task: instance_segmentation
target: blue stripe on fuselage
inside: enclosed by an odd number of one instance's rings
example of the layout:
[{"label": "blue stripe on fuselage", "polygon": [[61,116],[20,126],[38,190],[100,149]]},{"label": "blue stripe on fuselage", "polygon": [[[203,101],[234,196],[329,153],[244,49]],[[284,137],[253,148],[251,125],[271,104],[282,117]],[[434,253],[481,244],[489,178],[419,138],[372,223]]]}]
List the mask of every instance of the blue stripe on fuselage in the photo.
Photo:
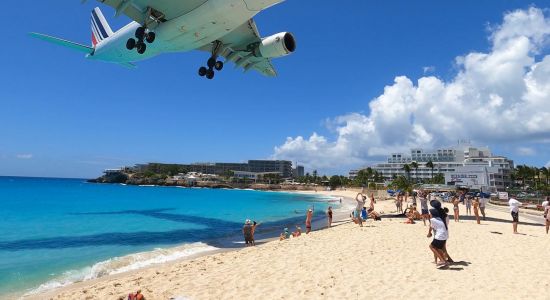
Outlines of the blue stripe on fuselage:
[{"label": "blue stripe on fuselage", "polygon": [[93,18],[94,19],[96,24],[100,31],[103,38],[107,38],[108,36],[107,32],[106,32],[104,27],[102,23],[100,21],[95,11],[96,10],[92,10],[92,14]]}]

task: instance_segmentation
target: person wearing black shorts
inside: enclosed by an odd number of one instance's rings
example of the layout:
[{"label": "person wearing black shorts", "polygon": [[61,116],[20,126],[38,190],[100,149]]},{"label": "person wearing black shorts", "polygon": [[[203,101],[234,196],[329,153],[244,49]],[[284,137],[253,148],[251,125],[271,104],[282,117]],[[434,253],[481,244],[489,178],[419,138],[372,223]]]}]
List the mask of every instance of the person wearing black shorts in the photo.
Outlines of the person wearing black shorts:
[{"label": "person wearing black shorts", "polygon": [[517,229],[519,221],[519,209],[521,205],[522,207],[522,203],[517,200],[513,198],[510,198],[509,202],[509,206],[512,218],[513,228],[513,233],[516,234],[518,233]]},{"label": "person wearing black shorts", "polygon": [[513,222],[514,223],[518,223],[519,221],[519,212],[516,212],[512,211],[511,214]]}]

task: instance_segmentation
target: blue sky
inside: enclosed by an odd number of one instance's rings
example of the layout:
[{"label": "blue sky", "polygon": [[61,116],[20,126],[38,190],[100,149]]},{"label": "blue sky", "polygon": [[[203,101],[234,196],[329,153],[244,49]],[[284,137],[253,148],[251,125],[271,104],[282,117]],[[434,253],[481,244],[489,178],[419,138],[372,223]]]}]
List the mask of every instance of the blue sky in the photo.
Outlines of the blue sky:
[{"label": "blue sky", "polygon": [[[2,12],[10,21],[4,27],[0,80],[0,175],[75,177],[96,177],[105,168],[147,162],[243,161],[250,159],[277,157],[304,161],[309,168],[318,168],[325,172],[347,173],[350,168],[384,158],[374,150],[347,164],[316,163],[303,152],[274,151],[274,147],[282,147],[287,137],[309,137],[314,132],[333,142],[339,136],[332,124],[339,116],[370,115],[369,101],[385,93],[384,87],[392,85],[396,76],[405,75],[414,82],[428,73],[444,81],[452,80],[460,70],[454,58],[473,52],[490,52],[492,47],[490,39],[493,28],[502,23],[504,14],[518,9],[545,8],[546,1],[463,1],[337,1],[289,0],[259,14],[255,19],[263,36],[283,31],[293,31],[298,41],[297,53],[273,61],[280,77],[266,78],[252,72],[245,74],[229,65],[211,81],[198,77],[196,71],[207,60],[207,54],[199,52],[168,54],[140,63],[138,70],[128,70],[115,65],[85,60],[80,54],[27,37],[29,31],[41,32],[88,44],[90,39],[89,13],[96,6],[102,8],[114,31],[129,22],[124,17],[114,19],[112,9],[94,1],[82,5],[76,1],[38,1],[24,9],[14,2],[8,2]],[[475,141],[492,147],[494,153],[509,156],[519,163],[544,165],[550,161],[550,134],[543,132],[538,138],[488,139],[477,137]],[[449,140],[431,139],[425,146],[445,145]],[[542,47],[534,56],[539,60],[549,51]]]}]

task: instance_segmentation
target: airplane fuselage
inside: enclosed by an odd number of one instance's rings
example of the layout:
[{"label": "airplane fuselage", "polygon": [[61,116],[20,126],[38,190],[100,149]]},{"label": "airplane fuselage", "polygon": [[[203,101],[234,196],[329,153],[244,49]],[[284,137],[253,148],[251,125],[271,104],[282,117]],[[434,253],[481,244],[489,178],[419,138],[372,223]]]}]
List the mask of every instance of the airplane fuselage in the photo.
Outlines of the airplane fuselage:
[{"label": "airplane fuselage", "polygon": [[130,38],[134,38],[136,29],[141,26],[138,22],[133,22],[120,29],[100,43],[96,45],[94,53],[87,57],[91,59],[119,63],[133,62],[147,59],[166,52],[184,52],[200,48],[221,38],[259,13],[264,7],[260,7],[252,0],[208,0],[197,8],[181,16],[158,25],[154,30],[156,37],[155,42],[147,45],[147,51],[142,54],[126,49],[126,43]]}]

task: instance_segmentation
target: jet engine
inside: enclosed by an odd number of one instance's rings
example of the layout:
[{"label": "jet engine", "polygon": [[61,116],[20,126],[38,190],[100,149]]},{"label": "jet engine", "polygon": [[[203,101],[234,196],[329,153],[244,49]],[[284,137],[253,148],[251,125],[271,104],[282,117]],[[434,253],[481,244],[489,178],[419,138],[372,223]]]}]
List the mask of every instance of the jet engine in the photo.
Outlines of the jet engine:
[{"label": "jet engine", "polygon": [[264,38],[257,46],[254,50],[254,55],[257,57],[275,58],[284,56],[289,54],[295,51],[296,47],[296,42],[294,37],[291,33],[287,32],[283,32]]}]

